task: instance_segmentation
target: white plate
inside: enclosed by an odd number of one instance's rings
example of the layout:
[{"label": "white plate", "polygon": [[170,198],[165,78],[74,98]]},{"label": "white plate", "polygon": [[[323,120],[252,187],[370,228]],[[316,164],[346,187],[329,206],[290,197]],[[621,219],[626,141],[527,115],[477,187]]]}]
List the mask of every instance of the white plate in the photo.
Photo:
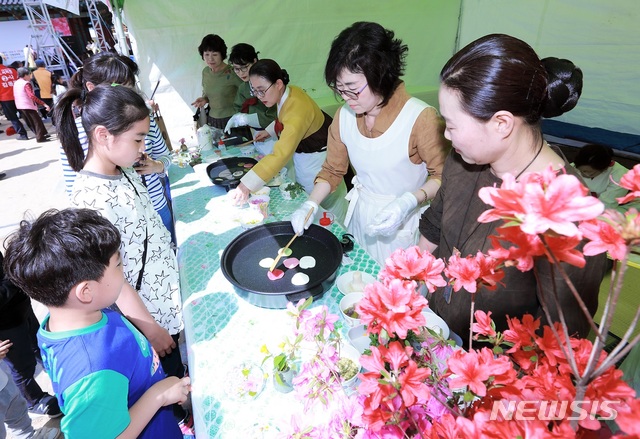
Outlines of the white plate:
[{"label": "white plate", "polygon": [[[336,283],[339,290],[342,294],[348,294],[353,292],[350,286],[353,278],[353,273],[356,271],[350,271],[345,273],[338,277]],[[373,283],[377,280],[375,277],[370,274],[364,272],[360,272],[362,276],[362,280],[365,285]]]}]

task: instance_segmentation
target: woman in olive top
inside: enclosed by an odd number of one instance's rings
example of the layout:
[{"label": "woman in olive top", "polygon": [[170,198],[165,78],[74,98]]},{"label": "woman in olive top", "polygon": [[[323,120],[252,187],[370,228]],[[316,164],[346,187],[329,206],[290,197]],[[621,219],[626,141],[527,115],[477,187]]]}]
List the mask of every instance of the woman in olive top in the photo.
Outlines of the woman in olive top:
[{"label": "woman in olive top", "polygon": [[243,82],[224,61],[227,56],[227,47],[223,39],[217,35],[209,34],[204,37],[198,49],[201,56],[207,65],[202,72],[202,84],[203,94],[191,104],[198,108],[209,107],[207,123],[214,128],[224,129],[230,118],[234,113],[233,104],[238,88]]}]

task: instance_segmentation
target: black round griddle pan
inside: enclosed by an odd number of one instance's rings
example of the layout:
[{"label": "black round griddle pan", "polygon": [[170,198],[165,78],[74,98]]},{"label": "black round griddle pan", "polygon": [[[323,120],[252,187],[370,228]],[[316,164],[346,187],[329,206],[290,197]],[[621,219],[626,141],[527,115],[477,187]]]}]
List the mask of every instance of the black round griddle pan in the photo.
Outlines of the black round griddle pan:
[{"label": "black round griddle pan", "polygon": [[[316,299],[321,297],[332,285],[342,261],[342,247],[337,237],[328,230],[315,224],[310,226],[303,235],[296,238],[289,248],[293,251],[291,256],[300,259],[304,256],[312,256],[316,261],[315,267],[303,269],[299,266],[288,270],[283,263],[287,257],[282,257],[276,267],[284,271],[284,276],[280,279],[273,281],[267,278],[268,268],[260,267],[259,262],[264,258],[276,258],[279,249],[285,246],[295,234],[289,221],[265,224],[245,231],[228,244],[221,256],[221,268],[224,275],[234,286],[238,295],[255,305],[267,308],[285,308],[289,301],[295,302],[300,299],[312,296]],[[290,280],[298,271],[309,275],[309,283],[299,286],[293,285]]]},{"label": "black round griddle pan", "polygon": [[[207,166],[207,174],[212,182],[213,184],[225,187],[227,191],[238,186],[242,177],[258,162],[254,159],[249,157],[231,157],[218,160],[215,162]],[[249,167],[245,165],[252,165]]]}]

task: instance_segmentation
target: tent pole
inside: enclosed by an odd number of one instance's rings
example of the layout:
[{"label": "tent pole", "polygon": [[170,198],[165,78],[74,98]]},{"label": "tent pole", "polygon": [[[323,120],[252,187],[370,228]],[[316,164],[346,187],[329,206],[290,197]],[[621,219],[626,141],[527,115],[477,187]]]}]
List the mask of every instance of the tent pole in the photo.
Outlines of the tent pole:
[{"label": "tent pole", "polygon": [[121,55],[129,56],[129,50],[126,42],[126,38],[123,27],[121,17],[121,11],[117,4],[117,0],[111,0],[113,14],[112,18],[118,41],[119,51]]}]

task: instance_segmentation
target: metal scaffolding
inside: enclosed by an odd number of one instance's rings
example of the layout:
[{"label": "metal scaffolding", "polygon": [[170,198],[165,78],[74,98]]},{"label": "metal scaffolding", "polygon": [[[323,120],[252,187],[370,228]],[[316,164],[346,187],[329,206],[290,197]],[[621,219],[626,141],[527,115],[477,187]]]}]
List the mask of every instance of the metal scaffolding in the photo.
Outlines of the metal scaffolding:
[{"label": "metal scaffolding", "polygon": [[105,29],[106,26],[98,10],[97,4],[97,0],[85,0],[87,7],[92,26],[94,28],[96,35],[96,43],[100,51],[108,51],[112,50],[106,40],[105,33],[111,31]]},{"label": "metal scaffolding", "polygon": [[71,72],[68,65],[69,62],[74,68],[83,63],[80,60],[59,35],[53,26],[48,12],[47,5],[41,0],[23,0],[24,8],[32,29],[31,41],[35,41],[35,49],[38,54],[39,58],[43,59],[48,69],[53,70],[61,70],[65,78],[71,78]]}]

